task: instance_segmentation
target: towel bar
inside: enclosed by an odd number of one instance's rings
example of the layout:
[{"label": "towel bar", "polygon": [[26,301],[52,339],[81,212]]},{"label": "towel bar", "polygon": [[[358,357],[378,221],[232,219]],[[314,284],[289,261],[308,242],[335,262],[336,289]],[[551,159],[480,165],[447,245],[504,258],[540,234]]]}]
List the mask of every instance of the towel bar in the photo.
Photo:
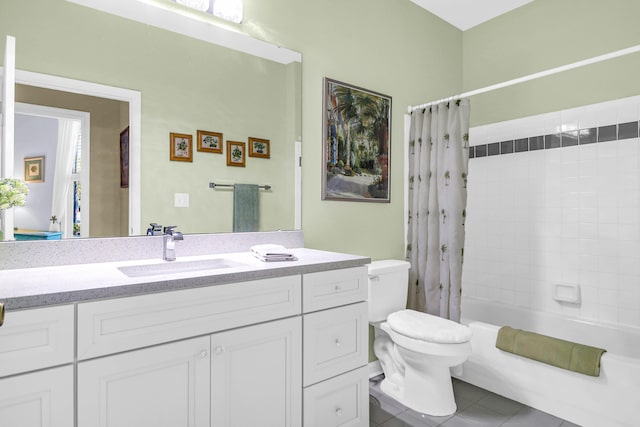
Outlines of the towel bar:
[{"label": "towel bar", "polygon": [[[217,184],[213,182],[210,182],[209,184],[209,188],[215,189],[217,187],[233,187],[236,185],[234,184]],[[269,185],[259,185],[258,187],[266,190],[270,190],[272,187]]]}]

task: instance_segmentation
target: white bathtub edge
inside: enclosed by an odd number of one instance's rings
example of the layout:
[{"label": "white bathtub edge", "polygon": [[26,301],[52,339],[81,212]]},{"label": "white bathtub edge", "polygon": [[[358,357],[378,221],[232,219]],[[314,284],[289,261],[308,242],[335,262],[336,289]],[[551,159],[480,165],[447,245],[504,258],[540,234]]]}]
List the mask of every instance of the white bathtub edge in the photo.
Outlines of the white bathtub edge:
[{"label": "white bathtub edge", "polygon": [[[499,327],[485,323],[472,321],[468,325],[473,330],[472,343],[472,354],[463,367],[462,374],[454,377],[464,381],[585,427],[631,427],[640,425],[640,415],[637,410],[640,406],[640,370],[637,365],[630,367],[618,362],[615,357],[602,357],[601,377],[591,377],[540,363],[504,352],[494,347]],[[615,387],[610,384],[614,379],[616,383]]]}]

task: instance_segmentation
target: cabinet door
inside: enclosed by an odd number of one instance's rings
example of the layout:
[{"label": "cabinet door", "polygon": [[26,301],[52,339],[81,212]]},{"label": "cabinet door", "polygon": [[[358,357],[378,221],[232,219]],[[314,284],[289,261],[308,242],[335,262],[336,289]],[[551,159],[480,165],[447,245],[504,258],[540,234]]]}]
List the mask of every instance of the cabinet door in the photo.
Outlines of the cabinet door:
[{"label": "cabinet door", "polygon": [[71,365],[52,369],[29,374],[20,375],[0,380],[0,426],[5,427],[66,427],[73,426],[74,413],[73,394],[73,367]]},{"label": "cabinet door", "polygon": [[292,427],[301,425],[302,388],[301,379],[301,318],[295,317],[216,334],[212,336],[211,427]]},{"label": "cabinet door", "polygon": [[78,427],[209,427],[210,337],[202,337],[83,362],[78,365]]}]

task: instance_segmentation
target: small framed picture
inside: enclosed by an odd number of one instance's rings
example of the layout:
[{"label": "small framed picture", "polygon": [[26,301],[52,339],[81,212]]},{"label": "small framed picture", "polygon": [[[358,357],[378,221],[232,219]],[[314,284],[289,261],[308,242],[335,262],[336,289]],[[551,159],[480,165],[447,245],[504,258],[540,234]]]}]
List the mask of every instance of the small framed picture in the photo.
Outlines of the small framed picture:
[{"label": "small framed picture", "polygon": [[226,145],[227,155],[227,166],[245,167],[246,157],[246,144],[243,142],[227,141]]},{"label": "small framed picture", "polygon": [[177,161],[192,162],[193,153],[192,152],[192,135],[175,133],[170,133],[170,160]]},{"label": "small framed picture", "polygon": [[129,126],[120,133],[120,172],[121,188],[128,188],[129,184]]},{"label": "small framed picture", "polygon": [[40,156],[38,157],[24,158],[24,181],[26,182],[35,183],[44,182],[44,156]]},{"label": "small framed picture", "polygon": [[205,131],[203,130],[197,130],[197,151],[216,153],[222,154],[223,150],[223,133]]},{"label": "small framed picture", "polygon": [[253,137],[249,137],[249,156],[251,157],[270,158],[270,141],[266,139],[257,138]]}]

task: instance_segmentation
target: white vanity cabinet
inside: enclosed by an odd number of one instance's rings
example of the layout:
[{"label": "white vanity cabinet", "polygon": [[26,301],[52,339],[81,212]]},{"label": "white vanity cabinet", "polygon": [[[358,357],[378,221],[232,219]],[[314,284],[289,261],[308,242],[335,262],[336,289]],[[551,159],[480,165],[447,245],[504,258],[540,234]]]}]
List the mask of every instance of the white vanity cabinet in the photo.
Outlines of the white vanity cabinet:
[{"label": "white vanity cabinet", "polygon": [[301,279],[298,275],[118,299],[85,303],[78,306],[78,358],[88,359],[78,363],[78,427],[165,426],[169,427],[252,426],[294,427],[301,424],[302,385],[301,380]]},{"label": "white vanity cabinet", "polygon": [[368,380],[368,312],[366,300],[368,296],[368,279],[366,266],[307,274],[303,275],[303,343],[304,423],[304,427],[331,427],[336,426],[369,427]]},{"label": "white vanity cabinet", "polygon": [[176,282],[176,286],[187,284],[185,289],[157,292],[152,281],[144,282],[139,294],[106,299],[75,301],[69,299],[68,305],[8,311],[0,331],[0,426],[17,427],[295,427],[368,426],[368,373],[367,268],[362,266],[309,273],[300,272],[287,274],[257,271],[259,279],[236,282]]},{"label": "white vanity cabinet", "polygon": [[0,425],[10,427],[67,427],[73,425],[74,411],[73,353],[74,349],[74,309],[72,305],[8,312],[3,325],[0,329]]}]

